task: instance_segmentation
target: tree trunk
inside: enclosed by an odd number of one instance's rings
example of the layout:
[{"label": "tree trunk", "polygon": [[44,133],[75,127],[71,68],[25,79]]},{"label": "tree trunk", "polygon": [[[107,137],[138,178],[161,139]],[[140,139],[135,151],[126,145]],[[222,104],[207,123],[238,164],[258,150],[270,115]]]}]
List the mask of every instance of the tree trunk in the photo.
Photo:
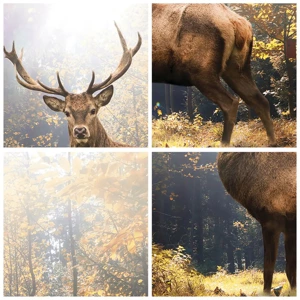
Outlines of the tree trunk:
[{"label": "tree trunk", "polygon": [[171,113],[173,113],[175,111],[174,106],[174,100],[173,89],[174,91],[173,85],[170,84],[169,86],[170,90],[170,101]]},{"label": "tree trunk", "polygon": [[296,118],[295,105],[295,95],[293,87],[294,76],[293,75],[293,64],[290,62],[289,57],[288,59],[285,52],[285,58],[287,69],[287,73],[289,82],[289,86],[288,103],[291,120]]},{"label": "tree trunk", "polygon": [[168,116],[171,112],[170,111],[170,85],[168,84],[163,85],[165,86],[165,100],[166,112]]},{"label": "tree trunk", "polygon": [[234,255],[233,251],[234,249],[232,245],[230,240],[228,240],[227,247],[227,261],[229,265],[228,264],[228,269],[229,273],[234,274],[235,272]]},{"label": "tree trunk", "polygon": [[[69,232],[70,248],[72,264],[73,285],[73,296],[77,296],[78,288],[78,274],[76,257],[75,248],[75,242],[73,233],[72,214],[72,202],[69,198],[68,203],[68,222]],[[68,159],[70,166],[70,175],[72,175],[72,165],[71,154],[69,151],[68,155]]]},{"label": "tree trunk", "polygon": [[238,270],[241,270],[239,271],[243,270],[242,259],[242,254],[240,249],[239,248],[236,252],[237,260]]},{"label": "tree trunk", "polygon": [[193,121],[193,113],[192,96],[192,87],[187,87],[187,109],[189,118],[192,123]]},{"label": "tree trunk", "polygon": [[36,294],[36,280],[33,268],[32,257],[32,242],[31,225],[29,209],[27,208],[26,207],[26,212],[28,224],[28,259],[30,275],[31,275],[32,289],[29,295],[30,296],[35,296]]},{"label": "tree trunk", "polygon": [[77,279],[78,275],[77,270],[77,263],[75,253],[75,242],[73,237],[72,220],[72,205],[71,200],[68,200],[68,213],[69,229],[70,245],[71,253],[72,265],[73,283],[73,296],[77,296]]},{"label": "tree trunk", "polygon": [[15,258],[15,278],[16,284],[15,282],[16,288],[16,292],[15,296],[19,296],[19,285],[18,270],[17,255],[17,250],[15,246],[15,256],[14,254]]}]

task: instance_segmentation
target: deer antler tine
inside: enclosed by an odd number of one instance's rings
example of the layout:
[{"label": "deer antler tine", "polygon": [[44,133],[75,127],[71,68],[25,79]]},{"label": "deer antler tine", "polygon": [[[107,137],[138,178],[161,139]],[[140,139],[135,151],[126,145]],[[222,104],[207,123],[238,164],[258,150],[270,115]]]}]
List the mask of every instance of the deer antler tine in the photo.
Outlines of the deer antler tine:
[{"label": "deer antler tine", "polygon": [[59,87],[63,92],[66,97],[68,94],[68,93],[65,89],[61,81],[59,74],[59,72],[56,73],[59,86]]},{"label": "deer antler tine", "polygon": [[87,90],[86,89],[86,93],[91,94],[92,94],[98,90],[102,88],[102,86],[107,86],[107,83],[111,80],[112,76],[112,74],[108,75],[110,76],[102,82],[98,84],[96,84],[94,85],[95,74],[93,70],[92,73],[92,79]]},{"label": "deer antler tine", "polygon": [[22,47],[19,59],[22,61],[23,55],[23,49]]},{"label": "deer antler tine", "polygon": [[119,37],[121,42],[122,47],[124,51],[127,50],[128,50],[126,41],[123,36],[122,33],[117,25],[117,24],[118,23],[114,22],[116,28],[118,32]]},{"label": "deer antler tine", "polygon": [[133,56],[137,53],[140,48],[142,43],[142,39],[139,32],[138,33],[138,42],[136,46],[132,49],[132,56]]},{"label": "deer antler tine", "polygon": [[95,75],[94,71],[92,71],[92,78],[90,83],[86,92],[88,93],[88,90],[89,92],[92,87],[94,83]]},{"label": "deer antler tine", "polygon": [[27,72],[23,66],[22,64],[23,52],[24,52],[22,47],[21,51],[20,56],[19,58],[18,56],[15,49],[15,44],[13,40],[12,50],[10,52],[6,50],[5,46],[3,47],[5,55],[5,57],[11,61],[14,66],[15,71],[16,75],[16,79],[19,84],[28,89],[42,92],[46,93],[59,95],[64,96],[68,96],[68,92],[64,89],[58,74],[58,79],[59,87],[57,88],[52,88],[45,85],[38,80],[37,81],[32,78]]},{"label": "deer antler tine", "polygon": [[142,41],[140,34],[138,32],[138,42],[136,46],[132,49],[128,50],[126,41],[122,34],[121,30],[119,28],[116,23],[115,21],[114,23],[116,28],[118,32],[119,37],[123,50],[123,54],[118,66],[114,72],[103,82],[99,84],[90,84],[86,92],[90,94],[94,94],[93,93],[110,85],[126,73],[126,72],[129,68],[132,62],[132,58],[140,48]]}]

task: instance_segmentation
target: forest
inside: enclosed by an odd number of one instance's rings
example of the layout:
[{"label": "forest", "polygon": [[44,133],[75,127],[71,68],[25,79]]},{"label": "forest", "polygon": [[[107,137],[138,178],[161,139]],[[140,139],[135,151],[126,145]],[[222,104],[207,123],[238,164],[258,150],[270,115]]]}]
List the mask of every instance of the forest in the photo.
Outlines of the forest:
[{"label": "forest", "polygon": [[4,296],[145,296],[148,292],[148,217],[147,191],[148,153],[77,153],[63,152],[57,153],[43,152],[33,153],[16,152],[4,154],[4,245]]},{"label": "forest", "polygon": [[[248,20],[252,25],[254,37],[251,64],[253,77],[259,89],[269,101],[271,114],[274,122],[275,133],[278,145],[284,147],[296,147],[296,40],[297,36],[296,25],[296,4],[240,4],[232,3],[227,5],[233,10]],[[153,147],[218,147],[222,134],[222,127],[223,115],[221,109],[206,98],[194,87],[190,87],[153,83],[152,88],[152,129]],[[267,140],[262,125],[254,111],[247,106],[239,97],[239,106],[237,120],[237,125],[233,131],[232,144],[238,147],[261,147],[267,145]],[[226,89],[233,95],[233,91],[223,82]]]},{"label": "forest", "polygon": [[[152,214],[153,258],[152,273],[153,295],[158,296],[166,295],[171,296],[187,295],[200,296],[240,295],[240,290],[247,291],[247,295],[257,295],[262,292],[263,278],[262,272],[264,251],[260,224],[239,204],[228,195],[220,181],[216,167],[216,159],[217,153],[208,152],[204,153],[154,153],[152,161],[153,166],[152,179],[153,210]],[[285,255],[282,236],[281,238],[276,266],[275,283],[285,283],[285,289],[288,290],[288,281],[283,273],[285,268]]]},{"label": "forest", "polygon": [[[147,146],[148,138],[148,4],[121,4],[107,3],[104,10],[100,5],[95,4],[93,9],[84,3],[36,4],[4,4],[4,45],[7,51],[11,51],[14,40],[18,56],[23,51],[23,65],[27,72],[34,80],[38,79],[43,83],[51,87],[57,87],[56,71],[59,71],[62,82],[67,91],[74,93],[86,91],[91,80],[93,70],[96,76],[95,82],[99,83],[104,80],[117,68],[122,56],[122,49],[114,21],[118,24],[129,48],[133,48],[138,40],[138,31],[142,39],[142,46],[134,57],[130,68],[125,75],[114,83],[114,96],[108,105],[101,108],[98,116],[104,128],[112,139],[132,146],[141,147]],[[69,145],[67,119],[64,114],[50,110],[43,101],[43,93],[26,89],[17,82],[13,65],[8,59],[4,59],[4,147],[65,147]]]}]

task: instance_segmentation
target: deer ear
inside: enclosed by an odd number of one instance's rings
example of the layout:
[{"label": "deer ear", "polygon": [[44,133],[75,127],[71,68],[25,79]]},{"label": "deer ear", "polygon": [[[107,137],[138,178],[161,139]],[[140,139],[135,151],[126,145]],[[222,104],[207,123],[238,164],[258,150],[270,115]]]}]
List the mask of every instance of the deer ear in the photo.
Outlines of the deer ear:
[{"label": "deer ear", "polygon": [[94,98],[95,100],[95,104],[99,107],[107,105],[110,101],[112,97],[113,93],[113,87],[112,85],[102,91]]},{"label": "deer ear", "polygon": [[63,112],[65,107],[65,101],[62,100],[54,97],[44,96],[43,95],[43,99],[47,106],[52,110],[58,112]]}]

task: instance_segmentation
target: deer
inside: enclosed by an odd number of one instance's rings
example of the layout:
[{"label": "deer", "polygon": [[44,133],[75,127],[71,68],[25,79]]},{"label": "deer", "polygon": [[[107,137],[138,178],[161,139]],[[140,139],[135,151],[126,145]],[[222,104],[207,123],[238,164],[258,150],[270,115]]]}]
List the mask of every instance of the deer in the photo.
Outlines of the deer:
[{"label": "deer", "polygon": [[227,153],[218,153],[217,161],[217,165],[220,178],[227,192],[238,202],[247,209],[250,214],[260,223],[262,230],[264,250],[264,268],[263,272],[264,282],[263,290],[265,294],[270,294],[275,264],[278,248],[280,234],[283,233],[284,237],[286,261],[286,274],[292,290],[294,292],[296,288],[296,153],[290,152],[256,152],[250,153],[244,152],[240,153],[236,152]]},{"label": "deer", "polygon": [[152,4],[152,81],[158,83],[165,83],[182,86],[194,86],[205,96],[221,108],[224,118],[224,124],[221,142],[223,146],[229,146],[233,129],[236,119],[239,102],[237,98],[231,95],[222,84],[220,80],[222,78],[227,84],[249,107],[253,108],[262,121],[266,131],[271,146],[276,144],[273,125],[270,113],[270,106],[268,101],[258,89],[252,77],[250,62],[253,40],[252,28],[250,23],[223,4]]},{"label": "deer", "polygon": [[[126,41],[116,23],[115,24],[123,50],[122,56],[118,66],[105,80],[99,83],[94,83],[95,79],[95,72],[92,70],[92,78],[86,91],[78,94],[69,93],[64,87],[61,80],[58,72],[56,73],[58,84],[58,88],[49,87],[38,80],[34,80],[26,71],[22,64],[23,50],[22,48],[20,57],[18,57],[15,48],[15,44],[13,41],[12,51],[8,52],[4,46],[5,57],[11,61],[15,67],[16,79],[19,84],[30,90],[39,91],[47,94],[63,96],[64,100],[51,96],[44,95],[43,99],[46,105],[52,110],[56,112],[63,112],[67,119],[68,123],[69,143],[70,147],[131,147],[128,145],[113,141],[108,135],[97,116],[100,108],[107,105],[110,101],[113,95],[113,83],[125,74],[131,65],[133,57],[141,47],[142,39],[138,32],[138,41],[133,49],[128,49]],[[101,92],[95,96],[92,95],[99,91]],[[23,79],[22,81],[19,76]]]}]

